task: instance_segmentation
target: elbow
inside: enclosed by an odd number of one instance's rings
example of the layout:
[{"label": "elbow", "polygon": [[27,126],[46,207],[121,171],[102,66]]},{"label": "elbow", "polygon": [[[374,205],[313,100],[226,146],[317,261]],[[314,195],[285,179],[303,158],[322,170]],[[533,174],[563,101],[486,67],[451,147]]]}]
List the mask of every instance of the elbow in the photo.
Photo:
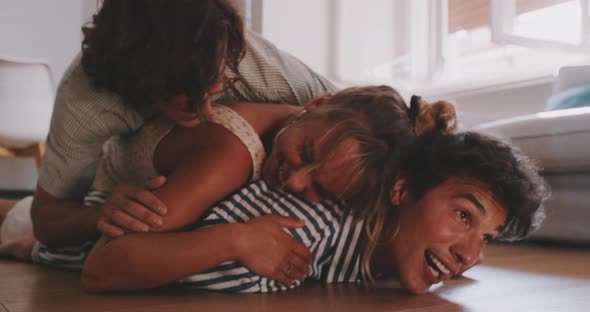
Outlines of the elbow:
[{"label": "elbow", "polygon": [[85,270],[82,272],[81,279],[81,284],[82,288],[84,291],[93,293],[97,292],[101,292],[106,290],[106,287],[104,282],[100,277]]},{"label": "elbow", "polygon": [[87,259],[81,273],[81,286],[84,291],[92,293],[124,291],[130,291],[142,289],[147,287],[141,287],[138,281],[141,282],[141,278],[129,273],[124,267],[110,261],[106,261],[95,254],[91,254]]},{"label": "elbow", "polygon": [[110,290],[114,290],[112,286],[109,282],[108,278],[106,278],[104,274],[101,274],[95,270],[89,268],[85,265],[81,275],[81,286],[84,291],[93,293],[109,291]]},{"label": "elbow", "polygon": [[84,291],[94,293],[111,291],[124,290],[122,283],[125,281],[120,278],[121,274],[115,270],[108,269],[111,264],[103,262],[99,259],[95,258],[92,253],[87,259],[83,267],[81,274],[81,286]]}]

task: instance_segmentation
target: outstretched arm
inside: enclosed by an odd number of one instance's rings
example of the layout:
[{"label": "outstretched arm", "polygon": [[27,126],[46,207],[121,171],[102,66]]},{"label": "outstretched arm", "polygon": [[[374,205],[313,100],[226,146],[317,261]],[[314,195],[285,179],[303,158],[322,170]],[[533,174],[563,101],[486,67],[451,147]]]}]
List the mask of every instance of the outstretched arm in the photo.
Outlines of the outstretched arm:
[{"label": "outstretched arm", "polygon": [[[146,289],[164,285],[189,275],[205,271],[227,261],[238,261],[259,275],[271,278],[285,285],[290,285],[296,280],[302,280],[307,272],[311,256],[307,248],[285,232],[282,228],[294,228],[303,226],[303,221],[275,215],[267,215],[253,219],[246,223],[220,224],[188,232],[132,234],[110,241],[104,238],[99,241],[89,256],[83,268],[82,281],[83,287],[88,291],[116,291]],[[296,270],[288,276],[285,273],[290,264]]]}]

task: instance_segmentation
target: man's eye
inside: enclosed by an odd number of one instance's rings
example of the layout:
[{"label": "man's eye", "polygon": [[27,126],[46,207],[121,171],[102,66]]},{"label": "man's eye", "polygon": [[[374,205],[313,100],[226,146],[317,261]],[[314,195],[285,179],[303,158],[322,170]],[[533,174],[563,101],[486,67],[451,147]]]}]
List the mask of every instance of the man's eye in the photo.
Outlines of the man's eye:
[{"label": "man's eye", "polygon": [[493,240],[493,236],[489,234],[484,234],[482,237],[483,241],[486,243],[487,243]]},{"label": "man's eye", "polygon": [[466,224],[469,224],[470,220],[470,214],[468,212],[461,210],[459,210],[458,209],[457,214],[462,222]]}]

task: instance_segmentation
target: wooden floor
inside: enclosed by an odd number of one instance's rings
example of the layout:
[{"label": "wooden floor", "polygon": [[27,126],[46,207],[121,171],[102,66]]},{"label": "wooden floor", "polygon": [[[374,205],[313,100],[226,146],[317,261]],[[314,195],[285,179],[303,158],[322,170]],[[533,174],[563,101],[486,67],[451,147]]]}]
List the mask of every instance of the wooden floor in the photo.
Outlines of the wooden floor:
[{"label": "wooden floor", "polygon": [[95,295],[83,293],[79,287],[79,279],[76,272],[58,271],[0,259],[0,311],[22,312],[29,311],[42,312],[95,311],[140,312],[160,311],[267,311],[279,312],[288,311],[410,311],[414,312],[457,311],[590,311],[590,247],[571,247],[507,245],[493,245],[488,248],[485,264],[471,270],[462,278],[433,288],[430,294],[419,296],[409,295],[398,289],[385,286],[377,289],[366,289],[360,286],[342,285],[326,285],[311,283],[298,290],[282,293],[260,295],[244,294],[226,294],[175,288],[168,288],[144,293]]}]

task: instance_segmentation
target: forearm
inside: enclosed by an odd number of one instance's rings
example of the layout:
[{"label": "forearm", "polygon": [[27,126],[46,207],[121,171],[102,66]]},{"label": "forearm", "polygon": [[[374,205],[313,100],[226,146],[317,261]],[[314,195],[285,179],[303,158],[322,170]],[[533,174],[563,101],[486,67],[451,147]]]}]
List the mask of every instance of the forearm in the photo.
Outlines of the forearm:
[{"label": "forearm", "polygon": [[89,256],[85,263],[82,275],[83,286],[87,291],[134,290],[151,288],[167,284],[194,273],[202,272],[224,262],[236,260],[235,237],[239,237],[241,224],[224,224],[188,232],[132,234],[108,242],[104,237],[99,241]]},{"label": "forearm", "polygon": [[89,207],[77,202],[65,200],[54,200],[46,201],[40,200],[36,197],[33,203],[31,215],[36,238],[46,244],[56,246],[62,246],[80,244],[91,240],[95,240],[100,236],[96,226],[100,211],[97,207]]}]

